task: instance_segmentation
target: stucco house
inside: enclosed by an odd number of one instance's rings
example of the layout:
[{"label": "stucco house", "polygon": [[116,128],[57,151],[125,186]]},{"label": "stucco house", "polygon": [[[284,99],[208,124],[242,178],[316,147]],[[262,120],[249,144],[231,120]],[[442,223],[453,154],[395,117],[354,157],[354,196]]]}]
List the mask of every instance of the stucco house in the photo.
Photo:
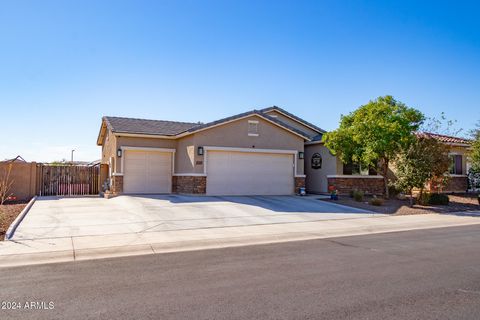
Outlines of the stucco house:
[{"label": "stucco house", "polygon": [[[310,193],[328,193],[331,186],[343,194],[348,194],[355,189],[368,193],[380,195],[384,193],[383,177],[372,168],[365,168],[352,164],[344,164],[325,147],[322,138],[325,131],[313,124],[292,114],[281,108],[274,106],[269,108],[254,110],[208,123],[195,123],[115,117],[103,117],[97,143],[102,149],[101,164],[108,168],[104,176],[109,182],[109,192],[115,194],[135,194],[180,193],[218,195],[287,195],[297,193],[302,186]],[[450,182],[444,191],[453,192],[464,192],[467,188],[467,152],[471,142],[465,139],[423,132],[450,146],[451,154]]]},{"label": "stucco house", "polygon": [[182,193],[217,195],[284,195],[297,193],[299,188],[305,186],[305,172],[304,163],[305,143],[320,140],[324,130],[276,106],[269,108],[251,111],[205,124],[115,117],[103,117],[97,143],[102,149],[102,164],[108,167],[108,176],[110,183],[110,192],[115,194]]}]

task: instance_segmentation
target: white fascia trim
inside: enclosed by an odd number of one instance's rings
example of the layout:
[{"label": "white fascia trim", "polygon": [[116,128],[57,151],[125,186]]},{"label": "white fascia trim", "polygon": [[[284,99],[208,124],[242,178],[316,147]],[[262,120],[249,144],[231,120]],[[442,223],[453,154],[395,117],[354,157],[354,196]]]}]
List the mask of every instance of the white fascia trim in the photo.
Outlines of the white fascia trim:
[{"label": "white fascia trim", "polygon": [[139,151],[151,151],[164,152],[171,153],[172,159],[172,175],[175,171],[175,157],[176,149],[164,148],[144,147],[136,147],[124,146],[120,146],[121,151],[122,149],[121,166],[121,172],[120,172],[123,176],[124,172],[125,156],[124,151],[130,150]]},{"label": "white fascia trim", "polygon": [[113,132],[114,135],[118,137],[118,136],[127,137],[133,137],[148,138],[167,139],[177,139],[177,136],[156,135],[149,134],[133,133],[129,133]]},{"label": "white fascia trim", "polygon": [[349,178],[358,179],[362,178],[373,179],[383,179],[383,176],[379,175],[327,175],[327,178]]},{"label": "white fascia trim", "polygon": [[306,178],[306,175],[297,175],[299,174],[295,175],[295,178]]},{"label": "white fascia trim", "polygon": [[309,138],[302,135],[283,126],[282,126],[275,122],[259,114],[253,113],[255,114],[251,114],[238,118],[234,119],[214,125],[208,127],[193,131],[189,132],[185,132],[177,135],[175,138],[179,138],[193,134],[199,132],[207,130],[233,122],[248,118],[253,116],[257,116],[279,127],[280,128],[298,136],[305,140],[310,141],[310,139]]},{"label": "white fascia trim", "polygon": [[146,147],[137,147],[125,146],[121,146],[120,149],[125,150],[145,151],[149,151],[166,152],[170,152],[175,153],[176,151],[176,149],[166,148]]},{"label": "white fascia trim", "polygon": [[293,150],[271,149],[264,149],[250,148],[228,147],[205,146],[204,146],[204,150],[209,151],[207,150],[214,151],[225,151],[240,152],[269,153],[290,154],[297,154],[298,152],[297,150]]},{"label": "white fascia trim", "polygon": [[207,175],[203,173],[202,173],[176,173],[172,175],[175,176],[195,176],[202,177]]},{"label": "white fascia trim", "polygon": [[272,109],[266,112],[267,116],[269,112],[277,112],[292,120],[309,128],[316,132],[321,133],[325,133],[320,131],[310,126],[305,123],[294,118],[286,114],[279,110],[275,109]]}]

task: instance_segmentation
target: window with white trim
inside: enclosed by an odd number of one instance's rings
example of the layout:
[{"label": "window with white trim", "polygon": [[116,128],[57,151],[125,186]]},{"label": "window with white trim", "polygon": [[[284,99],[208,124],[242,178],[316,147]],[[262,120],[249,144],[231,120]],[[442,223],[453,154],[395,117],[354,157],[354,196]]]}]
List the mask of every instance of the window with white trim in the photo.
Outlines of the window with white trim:
[{"label": "window with white trim", "polygon": [[248,123],[248,136],[257,136],[259,135],[258,130],[258,126],[259,122],[255,120],[249,120]]},{"label": "window with white trim", "polygon": [[450,174],[455,174],[459,175],[463,174],[462,155],[456,154],[450,154],[449,156],[450,160],[450,164],[449,171]]}]

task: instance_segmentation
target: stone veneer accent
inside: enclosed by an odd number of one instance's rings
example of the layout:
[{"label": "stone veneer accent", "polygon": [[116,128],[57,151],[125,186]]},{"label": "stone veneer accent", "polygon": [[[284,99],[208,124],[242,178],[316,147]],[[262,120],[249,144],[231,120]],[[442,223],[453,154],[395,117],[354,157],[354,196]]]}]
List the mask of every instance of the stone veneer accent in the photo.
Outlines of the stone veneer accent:
[{"label": "stone veneer accent", "polygon": [[110,190],[113,194],[121,194],[123,191],[123,176],[118,175],[114,175],[113,177],[112,175]]},{"label": "stone veneer accent", "polygon": [[295,189],[294,190],[295,194],[298,194],[300,192],[300,188],[305,188],[305,177],[295,177],[294,180]]},{"label": "stone veneer accent", "polygon": [[328,186],[334,186],[340,195],[349,195],[353,190],[357,190],[362,191],[367,194],[380,195],[384,195],[384,184],[383,177],[374,178],[370,177],[363,178],[358,176],[353,177],[343,176],[341,177],[327,177],[328,182]]},{"label": "stone veneer accent", "polygon": [[447,185],[444,189],[443,191],[446,192],[466,192],[468,188],[468,181],[466,176],[462,176],[456,177],[457,176],[451,176]]},{"label": "stone veneer accent", "polygon": [[206,194],[206,176],[172,176],[172,192],[178,193],[195,194]]}]

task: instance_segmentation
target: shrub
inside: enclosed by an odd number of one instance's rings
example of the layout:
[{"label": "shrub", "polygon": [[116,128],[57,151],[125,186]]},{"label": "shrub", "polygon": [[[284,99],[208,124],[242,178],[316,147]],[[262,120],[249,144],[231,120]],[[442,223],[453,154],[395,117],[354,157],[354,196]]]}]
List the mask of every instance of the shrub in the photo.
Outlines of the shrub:
[{"label": "shrub", "polygon": [[419,194],[417,198],[417,203],[421,205],[428,205],[429,203],[430,198],[431,194],[427,192],[422,192],[424,193]]},{"label": "shrub", "polygon": [[385,201],[381,198],[374,196],[370,201],[369,203],[372,205],[377,206],[382,206],[384,202]]},{"label": "shrub", "polygon": [[449,203],[449,199],[448,195],[444,194],[436,193],[431,193],[429,199],[428,204],[435,205],[448,205]]},{"label": "shrub", "polygon": [[359,190],[353,190],[352,193],[352,197],[353,197],[355,201],[359,202],[363,201],[364,196],[364,192]]}]

